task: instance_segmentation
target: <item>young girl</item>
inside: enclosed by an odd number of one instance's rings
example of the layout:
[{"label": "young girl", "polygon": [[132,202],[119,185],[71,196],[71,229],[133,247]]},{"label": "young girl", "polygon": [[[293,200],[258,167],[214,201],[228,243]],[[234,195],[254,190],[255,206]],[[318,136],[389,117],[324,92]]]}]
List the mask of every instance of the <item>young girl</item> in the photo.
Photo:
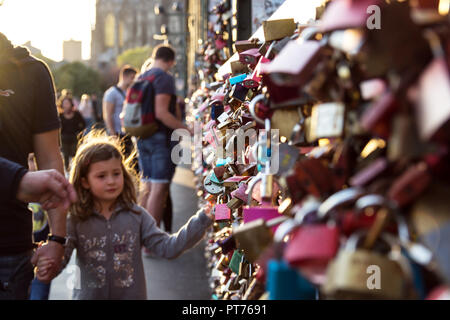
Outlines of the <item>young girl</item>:
[{"label": "young girl", "polygon": [[[135,180],[130,169],[121,152],[116,138],[100,136],[96,132],[92,132],[85,137],[76,154],[70,176],[70,180],[77,192],[78,200],[71,208],[67,223],[68,240],[65,251],[63,266],[67,264],[71,256],[73,249],[77,250],[76,263],[80,270],[81,286],[73,290],[73,299],[146,299],[146,286],[141,250],[143,246],[149,249],[156,256],[170,259],[175,258],[200,241],[203,237],[207,228],[214,222],[209,208],[200,211],[195,215],[175,234],[169,235],[158,228],[152,216],[144,209],[136,204]],[[38,276],[44,277],[52,262],[43,259],[38,262]]]}]

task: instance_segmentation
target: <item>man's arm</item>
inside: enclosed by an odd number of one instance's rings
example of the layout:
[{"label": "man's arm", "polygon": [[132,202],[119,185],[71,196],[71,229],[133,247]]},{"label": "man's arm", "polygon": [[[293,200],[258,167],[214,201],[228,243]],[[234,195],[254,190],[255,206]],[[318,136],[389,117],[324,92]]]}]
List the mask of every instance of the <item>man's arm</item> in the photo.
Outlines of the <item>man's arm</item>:
[{"label": "man's arm", "polygon": [[114,115],[115,107],[114,103],[106,101],[104,101],[103,104],[103,118],[107,129],[109,134],[113,135],[117,132],[115,127],[114,120]]},{"label": "man's arm", "polygon": [[177,129],[181,128],[189,130],[189,128],[185,125],[175,116],[169,112],[169,106],[171,98],[170,94],[157,94],[155,97],[155,117],[165,125],[172,129]]},{"label": "man's arm", "polygon": [[6,201],[15,198],[16,195],[19,189],[20,182],[27,172],[26,168],[25,168],[18,164],[1,157],[0,158],[0,178],[2,182],[0,185],[0,201]]},{"label": "man's arm", "polygon": [[[64,167],[62,157],[59,148],[59,130],[54,130],[43,133],[33,135],[34,154],[35,154],[38,170],[55,169],[64,175]],[[49,222],[51,233],[58,236],[65,237],[66,233],[66,211],[63,207],[54,209],[48,210]]]}]

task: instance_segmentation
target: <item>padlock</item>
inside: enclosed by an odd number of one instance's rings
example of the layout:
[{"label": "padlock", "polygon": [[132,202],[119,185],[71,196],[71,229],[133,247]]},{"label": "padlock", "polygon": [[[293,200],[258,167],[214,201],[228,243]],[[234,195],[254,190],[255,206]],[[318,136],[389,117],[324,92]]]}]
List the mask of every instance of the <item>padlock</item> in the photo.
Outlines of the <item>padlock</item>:
[{"label": "padlock", "polygon": [[251,264],[246,261],[245,256],[246,255],[242,255],[242,257],[241,261],[239,265],[239,269],[238,276],[241,278],[250,278],[250,277],[252,273],[252,269]]},{"label": "padlock", "polygon": [[269,118],[273,115],[273,110],[270,109],[270,102],[268,98],[265,94],[259,94],[253,98],[249,105],[249,110],[253,119],[254,119],[260,124],[264,125],[264,119]]},{"label": "padlock", "polygon": [[206,177],[205,177],[203,185],[204,185],[205,190],[209,193],[213,195],[218,195],[223,193],[224,189],[224,188],[222,185],[215,183],[211,180],[211,178],[214,173],[215,172],[213,172]]},{"label": "padlock", "polygon": [[266,42],[277,40],[292,36],[295,32],[296,26],[294,19],[281,19],[277,20],[269,20],[263,21],[262,26],[263,26],[264,38]]},{"label": "padlock", "polygon": [[273,236],[271,228],[281,223],[288,218],[280,215],[279,217],[267,221],[262,218],[247,222],[240,226],[235,230],[233,230],[233,236],[236,240],[238,247],[243,250],[248,261],[252,263],[256,261],[265,248],[272,242]]},{"label": "padlock", "polygon": [[372,248],[379,234],[383,231],[388,223],[390,216],[396,222],[397,228],[398,245],[407,252],[407,255],[409,259],[422,266],[429,268],[436,268],[436,262],[432,251],[421,243],[412,241],[408,225],[402,214],[400,213],[397,205],[391,201],[377,194],[368,194],[358,199],[355,205],[358,210],[363,210],[367,207],[378,207],[382,208],[377,213],[375,220],[364,239],[363,247],[368,249]]},{"label": "padlock", "polygon": [[275,110],[272,115],[270,120],[271,122],[272,129],[278,129],[280,136],[285,137],[290,137],[291,134],[295,125],[300,122],[302,117],[301,112],[298,108],[281,108]]},{"label": "padlock", "polygon": [[244,254],[239,251],[240,250],[235,250],[233,253],[229,266],[232,271],[237,274],[239,274],[240,264],[244,257]]},{"label": "padlock", "polygon": [[247,65],[239,61],[231,61],[230,64],[231,73],[234,74],[246,74],[250,71]]},{"label": "padlock", "polygon": [[225,180],[223,178],[226,171],[227,170],[225,166],[215,166],[213,170],[215,175],[219,181],[221,180]]},{"label": "padlock", "polygon": [[243,102],[245,99],[249,90],[249,89],[240,83],[236,83],[232,88],[231,93],[230,91],[230,96],[240,101],[241,102]]},{"label": "padlock", "polygon": [[416,116],[419,132],[421,139],[427,141],[431,139],[442,141],[448,141],[449,124],[450,114],[450,77],[447,63],[445,60],[445,54],[441,44],[439,36],[430,30],[427,30],[425,34],[430,44],[434,57],[425,69],[420,76],[418,83],[419,89],[418,98],[418,102],[416,106]]},{"label": "padlock", "polygon": [[339,239],[340,233],[338,227],[328,224],[313,224],[299,227],[293,234],[285,251],[284,258],[290,265],[296,267],[307,276],[310,281],[317,284],[321,283],[322,277],[329,262],[335,256],[339,246]]},{"label": "padlock", "polygon": [[209,105],[211,108],[211,119],[213,120],[217,120],[222,113],[223,115],[224,110],[224,106],[222,101],[218,100],[213,100]]},{"label": "padlock", "polygon": [[231,197],[234,198],[241,200],[244,204],[248,204],[247,201],[248,201],[248,197],[246,193],[247,187],[248,187],[247,183],[240,183],[237,189],[231,192]]},{"label": "padlock", "polygon": [[346,29],[359,28],[366,25],[367,19],[367,8],[371,5],[376,5],[380,6],[383,2],[380,0],[371,0],[349,1],[341,1],[333,1],[328,5],[321,19],[320,31],[327,32],[335,30]]},{"label": "padlock", "polygon": [[431,181],[431,176],[428,170],[428,166],[423,162],[410,166],[399,178],[397,178],[394,182],[388,191],[388,197],[393,201],[399,206],[401,207],[409,204],[416,200],[419,195],[424,192],[429,185]]},{"label": "padlock", "polygon": [[[423,36],[421,27],[413,22],[410,8],[410,4],[406,2],[399,2],[387,4],[383,1],[379,6],[381,10],[379,14],[379,24],[380,28],[364,28],[366,35],[366,41],[361,51],[360,65],[364,72],[365,78],[373,78],[397,72],[404,75],[400,78],[401,86],[407,86],[416,80],[416,74],[422,69],[422,65],[430,61],[432,54],[427,42]],[[355,1],[362,4],[366,1]],[[361,7],[365,11],[368,7]],[[364,19],[363,26],[367,22]]]},{"label": "padlock", "polygon": [[217,203],[214,207],[214,213],[215,221],[219,221],[230,220],[231,218],[231,211],[228,207],[226,203],[220,203],[225,195],[222,194],[218,196]]},{"label": "padlock", "polygon": [[[385,254],[358,248],[358,242],[365,233],[360,232],[352,235],[347,241],[344,247],[339,252],[336,258],[330,264],[327,271],[326,280],[322,288],[323,291],[328,298],[343,299],[405,299],[409,297],[409,291],[412,286],[411,271],[407,263],[400,253],[395,251],[395,242],[384,234],[380,235],[384,245],[391,247],[391,252],[389,256]],[[374,281],[370,282],[371,278],[370,273],[375,271]]]},{"label": "padlock", "polygon": [[224,254],[228,254],[231,250],[235,250],[236,248],[236,242],[234,237],[232,236],[228,236],[228,237],[218,242],[217,245],[221,247]]},{"label": "padlock", "polygon": [[[325,279],[326,269],[330,260],[334,258],[337,252],[340,241],[340,229],[337,225],[338,221],[324,221],[336,209],[356,199],[360,194],[355,189],[348,192],[341,191],[326,200],[325,204],[321,204],[311,199],[295,214],[295,223],[291,227],[294,231],[285,251],[284,252],[284,259],[291,265],[297,267],[308,280],[315,284],[322,284]],[[312,223],[305,223],[305,218],[320,210],[320,214],[316,214],[316,221]],[[331,201],[328,199],[336,199]]]},{"label": "padlock", "polygon": [[234,176],[227,179],[228,180],[223,181],[223,185],[226,187],[231,187],[236,186],[241,183],[249,179],[251,177],[247,176]]},{"label": "padlock", "polygon": [[258,48],[262,45],[258,43],[258,39],[254,38],[253,39],[247,40],[239,40],[234,43],[235,50],[239,53],[240,53],[247,50],[255,48]]},{"label": "padlock", "polygon": [[292,174],[286,177],[286,182],[290,193],[293,198],[294,203],[299,202],[305,195],[309,194],[318,197],[325,197],[334,192],[334,186],[330,182],[331,171],[325,166],[323,164],[321,160],[312,158],[305,158],[296,163]]},{"label": "padlock", "polygon": [[375,101],[367,107],[363,114],[361,118],[361,124],[365,130],[372,133],[381,138],[386,139],[388,138],[391,131],[389,119],[399,108],[399,104],[397,99],[391,91],[386,92]]},{"label": "padlock", "polygon": [[239,53],[239,61],[242,63],[249,65],[253,69],[257,64],[261,56],[261,54],[257,48],[253,48]]},{"label": "padlock", "polygon": [[323,138],[334,138],[341,137],[343,133],[344,129],[344,119],[345,108],[344,104],[340,103],[325,103],[316,105],[312,108],[311,121],[310,138],[313,140],[317,140]]},{"label": "padlock", "polygon": [[240,75],[239,75],[232,77],[228,79],[230,85],[233,85],[243,82],[247,76],[247,74],[242,74]]},{"label": "padlock", "polygon": [[349,179],[349,184],[353,187],[362,187],[367,185],[371,183],[375,179],[382,176],[388,172],[389,166],[388,160],[384,156],[375,160],[366,167],[362,169]]},{"label": "padlock", "polygon": [[269,292],[269,300],[316,300],[316,288],[310,282],[300,275],[298,271],[291,267],[284,261],[271,260],[268,264],[267,289]]},{"label": "padlock", "polygon": [[279,86],[303,86],[310,78],[319,60],[322,59],[322,45],[316,41],[305,41],[301,43],[297,41],[290,41],[284,49],[276,56],[272,62],[264,66],[264,73],[268,73],[273,83]]},{"label": "padlock", "polygon": [[274,236],[274,242],[275,257],[269,260],[267,264],[267,290],[269,293],[269,299],[274,300],[314,300],[316,297],[316,287],[298,271],[290,266],[287,261],[282,259],[285,251],[284,239],[292,232],[294,226],[298,223],[292,220],[287,220],[278,228]]},{"label": "padlock", "polygon": [[[250,89],[254,89],[258,88],[261,82],[261,78],[263,78],[260,76],[257,68],[255,68],[255,70],[250,74],[247,77],[242,83],[245,88]],[[254,91],[250,91],[248,92],[252,92]]]}]

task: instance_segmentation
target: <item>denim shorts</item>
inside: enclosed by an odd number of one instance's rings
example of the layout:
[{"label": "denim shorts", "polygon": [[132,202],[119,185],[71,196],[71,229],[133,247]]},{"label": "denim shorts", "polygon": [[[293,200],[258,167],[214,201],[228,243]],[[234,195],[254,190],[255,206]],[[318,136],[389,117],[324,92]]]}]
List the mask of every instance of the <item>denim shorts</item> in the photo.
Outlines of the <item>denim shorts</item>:
[{"label": "denim shorts", "polygon": [[137,143],[138,151],[139,165],[143,178],[142,180],[146,182],[159,183],[170,183],[175,173],[176,164],[171,161],[171,154],[173,147],[179,142],[175,141],[170,141],[170,138],[163,132],[158,132],[148,138],[144,139],[138,139]]}]

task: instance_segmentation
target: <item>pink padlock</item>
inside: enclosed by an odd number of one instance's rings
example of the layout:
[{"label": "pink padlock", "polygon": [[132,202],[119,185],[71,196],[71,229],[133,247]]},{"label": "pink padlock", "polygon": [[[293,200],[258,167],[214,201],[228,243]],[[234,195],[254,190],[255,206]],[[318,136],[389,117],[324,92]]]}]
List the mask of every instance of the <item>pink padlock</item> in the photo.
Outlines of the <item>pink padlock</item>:
[{"label": "pink padlock", "polygon": [[256,66],[261,56],[261,54],[257,48],[253,48],[240,53],[239,54],[239,61],[245,64]]},{"label": "pink padlock", "polygon": [[235,191],[231,192],[231,196],[234,198],[237,198],[243,201],[245,203],[243,204],[248,204],[248,195],[244,192],[246,192],[248,186],[246,183],[242,183]]},{"label": "pink padlock", "polygon": [[231,211],[227,206],[227,204],[216,204],[215,208],[214,209],[215,220],[217,221],[230,220],[231,218]]}]

